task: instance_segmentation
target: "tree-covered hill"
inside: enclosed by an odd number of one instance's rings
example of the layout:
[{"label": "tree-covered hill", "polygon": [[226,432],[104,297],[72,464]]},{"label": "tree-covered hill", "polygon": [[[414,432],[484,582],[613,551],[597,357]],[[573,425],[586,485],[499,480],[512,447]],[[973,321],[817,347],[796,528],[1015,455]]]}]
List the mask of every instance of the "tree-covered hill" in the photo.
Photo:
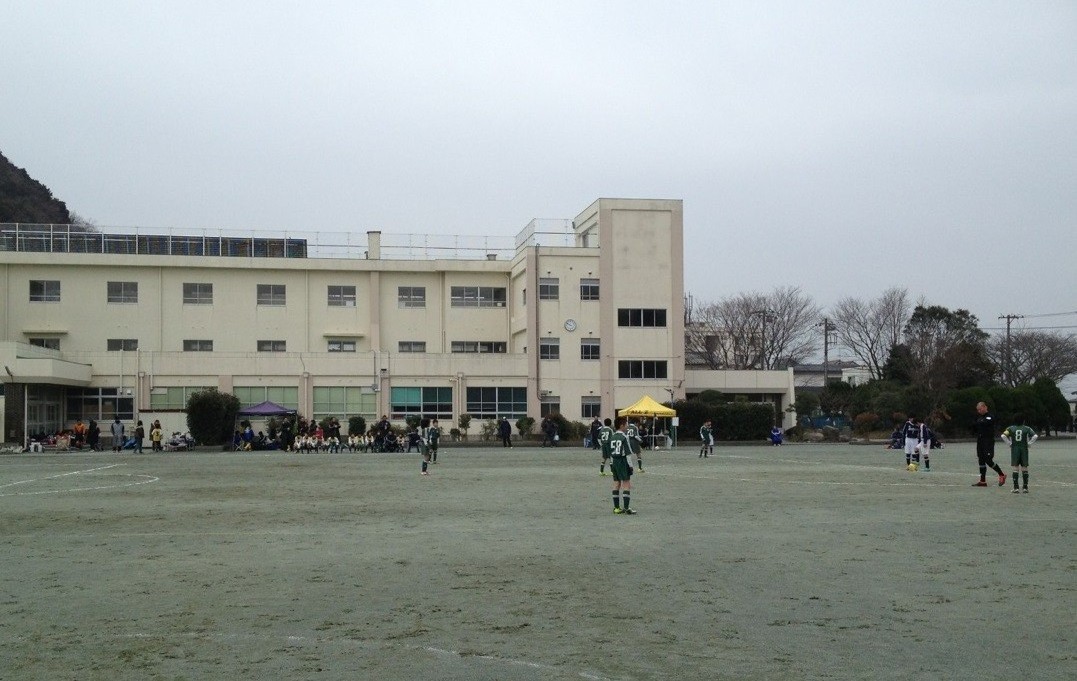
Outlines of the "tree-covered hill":
[{"label": "tree-covered hill", "polygon": [[48,187],[35,180],[23,169],[15,166],[0,152],[0,223],[45,223],[68,224],[73,221],[65,203],[54,197]]}]

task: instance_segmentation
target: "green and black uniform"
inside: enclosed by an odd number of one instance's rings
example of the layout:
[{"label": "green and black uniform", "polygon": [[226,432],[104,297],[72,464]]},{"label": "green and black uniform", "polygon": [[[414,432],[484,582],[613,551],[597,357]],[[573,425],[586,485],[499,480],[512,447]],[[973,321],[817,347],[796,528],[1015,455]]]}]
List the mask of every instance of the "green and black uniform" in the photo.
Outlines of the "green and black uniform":
[{"label": "green and black uniform", "polygon": [[699,433],[701,439],[701,443],[700,457],[707,457],[709,453],[713,453],[713,433],[712,428],[706,425],[701,426]]},{"label": "green and black uniform", "polygon": [[[602,456],[602,460],[600,464],[600,474],[604,474],[605,462],[611,458],[612,453],[611,444],[611,440],[615,432],[611,427],[603,425],[598,431],[597,438],[601,448]],[[611,469],[612,472],[612,464]]]},{"label": "green and black uniform", "polygon": [[438,449],[438,443],[440,435],[440,429],[435,426],[430,426],[427,430],[426,444],[429,453],[433,461],[436,462]]},{"label": "green and black uniform", "polygon": [[642,451],[641,444],[642,440],[639,434],[638,426],[631,422],[626,425],[626,434],[631,448],[631,452],[636,458],[637,467],[641,473],[643,472]]},{"label": "green and black uniform", "polygon": [[1026,425],[1011,425],[1002,432],[1002,437],[1011,447],[1011,464],[1014,470],[1012,475],[1013,483],[1013,490],[1015,494],[1019,490],[1018,468],[1022,467],[1023,488],[1027,493],[1028,487],[1029,445],[1037,439],[1038,435],[1034,430]]}]

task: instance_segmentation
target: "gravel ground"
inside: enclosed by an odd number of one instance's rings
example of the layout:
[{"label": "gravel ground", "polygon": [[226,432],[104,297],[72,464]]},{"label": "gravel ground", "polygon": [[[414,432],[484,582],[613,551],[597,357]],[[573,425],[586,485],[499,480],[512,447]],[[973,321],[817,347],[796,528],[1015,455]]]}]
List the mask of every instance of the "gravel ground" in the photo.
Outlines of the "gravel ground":
[{"label": "gravel ground", "polygon": [[417,455],[230,453],[8,455],[0,457],[0,673],[2,679],[875,679],[1077,679],[1077,512],[1077,441],[1039,441],[1033,446],[1031,494],[1011,495],[1011,487],[970,488],[976,472],[972,444],[954,444],[935,454],[931,474],[906,472],[902,453],[844,445],[720,447],[705,461],[691,448],[650,453],[633,492],[634,517],[612,515],[608,479],[599,477],[595,453],[578,448],[443,449],[429,477],[421,477]]}]

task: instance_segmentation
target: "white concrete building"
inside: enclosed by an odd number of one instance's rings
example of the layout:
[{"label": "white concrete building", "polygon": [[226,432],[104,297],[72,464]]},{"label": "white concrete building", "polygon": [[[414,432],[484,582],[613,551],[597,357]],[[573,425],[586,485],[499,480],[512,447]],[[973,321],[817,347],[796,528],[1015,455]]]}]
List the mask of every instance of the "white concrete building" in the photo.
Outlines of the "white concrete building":
[{"label": "white concrete building", "polygon": [[680,200],[599,199],[571,221],[534,221],[510,244],[440,250],[427,238],[385,247],[380,231],[324,243],[290,235],[148,234],[125,230],[70,234],[66,226],[0,225],[0,364],[3,368],[3,438],[19,442],[24,434],[70,427],[76,418],[100,420],[104,430],[116,414],[124,421],[161,419],[165,431],[185,430],[184,406],[189,393],[210,386],[236,395],[247,406],[269,399],[313,417],[390,414],[397,422],[412,413],[438,417],[445,424],[468,412],[477,420],[559,412],[572,421],[607,415],[647,394],[662,400],[707,388],[777,395],[783,409],[793,399],[791,382],[757,375],[708,377],[701,373],[686,386],[684,359],[683,214]]}]

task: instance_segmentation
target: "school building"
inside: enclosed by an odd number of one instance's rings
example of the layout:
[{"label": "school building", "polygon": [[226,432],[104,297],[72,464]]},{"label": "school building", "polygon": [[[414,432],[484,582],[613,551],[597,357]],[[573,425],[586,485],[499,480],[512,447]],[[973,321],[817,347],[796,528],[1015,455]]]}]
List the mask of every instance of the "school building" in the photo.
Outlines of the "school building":
[{"label": "school building", "polygon": [[446,426],[468,412],[474,419],[538,417],[554,411],[581,422],[606,416],[648,394],[660,401],[683,398],[710,388],[770,401],[783,410],[794,400],[792,372],[741,372],[685,371],[683,207],[680,200],[599,199],[570,220],[533,220],[515,238],[430,236],[278,234],[104,229],[87,233],[62,225],[0,225],[0,341],[2,440],[20,443],[26,433],[55,432],[79,419],[98,419],[104,431],[116,415],[126,422],[160,419],[166,432],[186,430],[184,406],[190,393],[209,387],[235,394],[246,407],[268,399],[315,418],[388,415],[397,422],[414,413],[437,418]]}]

